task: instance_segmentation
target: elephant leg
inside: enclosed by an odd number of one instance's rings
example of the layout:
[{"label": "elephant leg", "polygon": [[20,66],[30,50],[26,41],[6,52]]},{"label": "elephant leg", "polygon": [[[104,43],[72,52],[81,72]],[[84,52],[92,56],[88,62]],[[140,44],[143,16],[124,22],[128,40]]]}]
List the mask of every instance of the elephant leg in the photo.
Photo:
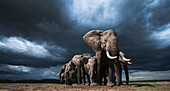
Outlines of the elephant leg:
[{"label": "elephant leg", "polygon": [[72,81],[70,79],[66,79],[65,81],[66,85],[72,85]]},{"label": "elephant leg", "polygon": [[127,64],[126,64],[124,65],[123,65],[125,73],[126,81],[126,85],[128,85],[129,81],[129,77]]},{"label": "elephant leg", "polygon": [[109,86],[113,86],[114,85],[113,82],[114,69],[113,60],[108,60],[108,80],[107,85]]},{"label": "elephant leg", "polygon": [[81,68],[79,67],[77,67],[77,84],[80,85],[81,85]]},{"label": "elephant leg", "polygon": [[68,79],[65,79],[65,84],[68,85]]},{"label": "elephant leg", "polygon": [[68,85],[69,85],[69,72],[67,72],[64,74],[65,78],[65,84]]},{"label": "elephant leg", "polygon": [[[107,85],[108,80],[106,79],[108,78],[106,78],[108,74],[107,75],[108,71],[108,67],[107,69],[108,65],[107,61],[106,60],[104,65],[101,65],[104,67],[103,72],[104,76],[103,74],[104,81],[104,85]],[[104,59],[106,59],[105,56]]]},{"label": "elephant leg", "polygon": [[62,75],[60,79],[60,82],[63,86],[63,83],[64,75]]},{"label": "elephant leg", "polygon": [[100,52],[96,52],[97,64],[97,73],[96,77],[95,77],[98,84],[101,85],[102,85],[102,78],[101,74],[102,76],[101,71],[101,60],[102,62],[101,57],[101,50]]},{"label": "elephant leg", "polygon": [[[113,82],[115,86],[116,84],[116,79],[115,72],[115,68],[114,68],[113,73]],[[113,66],[114,67],[114,64]]]},{"label": "elephant leg", "polygon": [[120,63],[118,59],[115,59],[114,62],[114,68],[116,72],[117,86],[120,86],[122,82],[122,71]]},{"label": "elephant leg", "polygon": [[90,77],[91,76],[87,75],[87,83],[85,84],[90,85]]},{"label": "elephant leg", "polygon": [[69,85],[72,85],[72,80],[70,78],[69,83]]},{"label": "elephant leg", "polygon": [[108,84],[107,83],[106,75],[104,75],[104,85]]},{"label": "elephant leg", "polygon": [[86,81],[85,83],[85,72],[83,67],[82,66],[81,71],[82,81],[82,85],[85,85]]},{"label": "elephant leg", "polygon": [[61,74],[59,74],[60,84],[62,84],[61,78],[62,80]]},{"label": "elephant leg", "polygon": [[[113,82],[115,86],[116,84],[116,77],[114,73],[113,75]],[[115,71],[114,72],[115,74]]]}]

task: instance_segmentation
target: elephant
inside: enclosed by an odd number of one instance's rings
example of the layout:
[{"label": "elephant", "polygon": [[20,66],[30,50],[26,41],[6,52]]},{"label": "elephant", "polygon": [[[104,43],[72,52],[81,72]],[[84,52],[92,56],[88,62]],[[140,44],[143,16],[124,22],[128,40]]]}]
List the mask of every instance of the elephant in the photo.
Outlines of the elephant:
[{"label": "elephant", "polygon": [[[129,77],[127,64],[132,64],[131,59],[128,59],[126,58],[124,53],[123,52],[119,52],[119,60],[124,69],[125,73],[126,81],[126,85],[128,85],[129,81]],[[106,74],[103,74],[104,79],[104,83],[106,86],[107,80],[106,78],[108,70],[105,71]],[[115,82],[116,78],[115,77],[113,82],[116,84]],[[123,84],[122,82],[121,84]],[[103,66],[104,66],[104,65],[103,64]],[[105,66],[106,66],[106,65],[105,64]]]},{"label": "elephant", "polygon": [[71,61],[66,65],[65,69],[65,73],[64,71],[63,77],[65,78],[65,84],[68,85],[72,85],[72,81],[76,81],[77,79],[76,75],[77,71],[76,67]]},{"label": "elephant", "polygon": [[95,78],[96,73],[97,69],[96,70],[97,66],[97,62],[96,64],[97,60],[95,56],[93,57],[92,57],[89,59],[87,64],[84,64],[85,75],[87,76],[87,85],[90,85],[91,83],[91,87],[92,86],[96,85]]},{"label": "elephant", "polygon": [[123,52],[119,52],[119,56],[120,54],[119,59],[119,60],[124,69],[125,73],[126,81],[126,85],[128,85],[129,81],[128,67],[127,64],[132,64],[131,59],[128,59],[126,58],[124,53]]},{"label": "elephant", "polygon": [[58,75],[60,79],[60,83],[63,84],[64,74],[66,66],[68,63],[65,64],[61,67],[59,72]]},{"label": "elephant", "polygon": [[[85,84],[85,78],[84,80],[85,76],[84,69],[84,64],[87,64],[89,58],[91,58],[91,55],[87,53],[85,53],[81,55],[75,55],[71,60],[71,62],[76,66],[77,72],[77,76],[76,74],[77,80],[77,84],[79,85],[82,84],[80,83]],[[83,81],[82,79],[83,77]]]},{"label": "elephant", "polygon": [[[113,79],[115,76],[114,71],[116,71],[117,85],[118,86],[120,86],[122,81],[121,77],[122,73],[121,64],[120,66],[119,57],[119,40],[117,35],[115,31],[111,29],[106,31],[98,30],[94,30],[90,31],[83,36],[84,41],[91,47],[96,54],[97,62],[97,72],[96,79],[98,84],[101,85],[102,83],[102,78],[103,70],[108,69],[108,80],[107,85],[109,86],[114,86]],[[108,63],[105,65],[109,65],[106,68],[102,67],[102,63]]]}]

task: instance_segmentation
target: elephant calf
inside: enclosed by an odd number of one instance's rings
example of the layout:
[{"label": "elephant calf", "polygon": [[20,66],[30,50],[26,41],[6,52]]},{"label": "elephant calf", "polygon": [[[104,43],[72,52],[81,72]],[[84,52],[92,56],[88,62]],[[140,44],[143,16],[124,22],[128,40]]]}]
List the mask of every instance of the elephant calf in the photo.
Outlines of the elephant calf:
[{"label": "elephant calf", "polygon": [[68,63],[64,64],[60,69],[60,72],[58,74],[60,81],[61,84],[63,84],[64,75],[66,66]]},{"label": "elephant calf", "polygon": [[[80,55],[76,55],[72,58],[71,62],[76,66],[77,72],[77,77],[76,75],[77,79],[77,83],[78,85],[83,84],[84,85],[85,84],[84,75],[84,64],[87,64],[89,58],[91,58],[91,55],[87,53],[85,53]],[[82,79],[83,79],[83,80],[82,81]]]},{"label": "elephant calf", "polygon": [[76,78],[77,70],[75,65],[70,61],[66,66],[64,74],[65,80],[65,84],[68,85],[72,85],[72,81],[77,81]]},{"label": "elephant calf", "polygon": [[58,75],[59,75],[60,79],[60,83],[63,84],[63,80],[65,77],[65,81],[66,85],[71,85],[73,80],[77,79],[76,78],[76,70],[77,70],[75,65],[70,61],[71,62],[67,63],[60,68],[60,71]]},{"label": "elephant calf", "polygon": [[95,77],[97,69],[96,70],[97,66],[97,62],[96,64],[97,60],[97,59],[94,55],[94,57],[90,57],[92,58],[88,59],[88,63],[86,64],[84,64],[85,75],[87,76],[87,85],[91,85],[90,84],[93,86],[96,85],[95,81]]}]

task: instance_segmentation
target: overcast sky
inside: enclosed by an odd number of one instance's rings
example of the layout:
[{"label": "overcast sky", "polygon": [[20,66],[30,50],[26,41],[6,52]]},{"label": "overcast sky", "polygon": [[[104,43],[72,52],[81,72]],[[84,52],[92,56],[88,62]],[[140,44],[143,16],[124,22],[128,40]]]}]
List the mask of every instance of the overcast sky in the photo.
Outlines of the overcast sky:
[{"label": "overcast sky", "polygon": [[76,54],[89,53],[92,55],[96,54],[92,50],[83,40],[83,35],[92,30],[97,29],[101,30],[114,29],[119,37],[119,42],[120,50],[124,52],[128,58],[132,58],[133,64],[129,65],[130,75],[130,80],[165,79],[170,79],[170,10],[170,0],[0,0],[0,79],[54,79],[58,78],[56,75],[62,65],[69,61]]}]

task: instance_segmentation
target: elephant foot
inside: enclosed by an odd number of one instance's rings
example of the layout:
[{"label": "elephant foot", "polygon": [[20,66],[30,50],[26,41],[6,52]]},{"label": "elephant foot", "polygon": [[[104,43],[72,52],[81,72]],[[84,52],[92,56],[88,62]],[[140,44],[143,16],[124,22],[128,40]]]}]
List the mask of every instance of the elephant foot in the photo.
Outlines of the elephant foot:
[{"label": "elephant foot", "polygon": [[98,85],[102,85],[102,82],[99,82]]},{"label": "elephant foot", "polygon": [[83,85],[85,85],[85,83],[80,84]]},{"label": "elephant foot", "polygon": [[107,82],[104,82],[104,85],[107,85]]},{"label": "elephant foot", "polygon": [[92,83],[91,86],[96,86],[98,84],[96,83]]},{"label": "elephant foot", "polygon": [[84,84],[87,86],[90,86],[90,84],[88,83]]},{"label": "elephant foot", "polygon": [[65,84],[70,86],[72,85],[70,84]]},{"label": "elephant foot", "polygon": [[123,82],[121,82],[120,85],[123,85]]},{"label": "elephant foot", "polygon": [[79,83],[77,83],[77,85],[82,85]]},{"label": "elephant foot", "polygon": [[112,87],[114,86],[114,83],[107,83],[107,86]]}]

